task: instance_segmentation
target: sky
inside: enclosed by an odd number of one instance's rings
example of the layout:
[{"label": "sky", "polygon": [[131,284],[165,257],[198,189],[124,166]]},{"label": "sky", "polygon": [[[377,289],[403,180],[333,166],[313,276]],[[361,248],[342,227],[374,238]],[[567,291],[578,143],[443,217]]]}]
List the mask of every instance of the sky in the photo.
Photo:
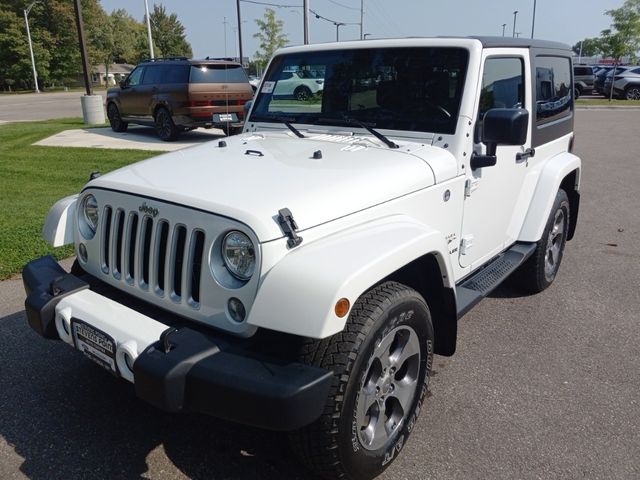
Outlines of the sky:
[{"label": "sky", "polygon": [[[513,12],[518,11],[515,30],[523,37],[531,37],[534,0],[364,0],[363,33],[371,34],[367,38],[392,38],[412,36],[436,36],[501,35],[505,23],[505,36],[512,36],[514,16]],[[150,10],[154,3],[164,5],[169,13],[175,13],[184,26],[195,58],[229,56],[238,56],[236,0],[148,0]],[[620,7],[625,0],[536,0],[535,38],[558,41],[572,45],[584,38],[598,36],[602,29],[610,27],[610,18],[603,13],[607,10]],[[303,31],[302,0],[250,0],[257,2],[287,5],[282,7],[273,7],[278,18],[284,21],[284,31],[291,45],[303,44]],[[360,0],[309,0],[309,8],[330,20],[346,23],[360,23]],[[240,0],[244,56],[252,57],[258,48],[258,41],[252,37],[257,31],[256,19],[262,17],[267,6]],[[332,22],[318,19],[311,13],[309,23],[310,43],[336,41],[336,28]],[[143,20],[145,0],[100,0],[106,12],[121,8],[125,9],[136,19]],[[340,40],[359,39],[360,25],[340,26]]]}]

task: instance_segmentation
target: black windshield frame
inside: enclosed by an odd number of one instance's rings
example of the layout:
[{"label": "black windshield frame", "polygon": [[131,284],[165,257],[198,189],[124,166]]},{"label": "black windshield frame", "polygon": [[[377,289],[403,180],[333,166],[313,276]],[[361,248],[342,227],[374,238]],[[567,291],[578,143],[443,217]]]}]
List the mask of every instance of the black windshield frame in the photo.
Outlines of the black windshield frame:
[{"label": "black windshield frame", "polygon": [[[279,55],[274,58],[256,97],[250,120],[254,122],[278,122],[277,117],[293,117],[296,123],[349,126],[344,118],[356,119],[378,129],[454,134],[460,111],[469,62],[469,50],[461,47],[396,47],[343,49],[319,51],[306,51]],[[293,97],[279,100],[277,82],[283,72],[294,70],[302,71],[309,70],[317,71],[320,67],[324,76],[323,90],[299,102]]]}]

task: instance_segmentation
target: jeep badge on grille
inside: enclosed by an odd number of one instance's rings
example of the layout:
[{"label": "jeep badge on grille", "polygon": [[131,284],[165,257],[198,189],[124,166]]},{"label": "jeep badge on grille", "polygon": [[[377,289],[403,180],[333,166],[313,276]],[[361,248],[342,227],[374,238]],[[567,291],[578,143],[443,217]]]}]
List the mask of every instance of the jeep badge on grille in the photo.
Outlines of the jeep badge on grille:
[{"label": "jeep badge on grille", "polygon": [[157,208],[154,208],[150,206],[148,206],[146,202],[142,202],[144,203],[139,207],[139,211],[146,214],[150,215],[154,218],[158,215],[159,211]]}]

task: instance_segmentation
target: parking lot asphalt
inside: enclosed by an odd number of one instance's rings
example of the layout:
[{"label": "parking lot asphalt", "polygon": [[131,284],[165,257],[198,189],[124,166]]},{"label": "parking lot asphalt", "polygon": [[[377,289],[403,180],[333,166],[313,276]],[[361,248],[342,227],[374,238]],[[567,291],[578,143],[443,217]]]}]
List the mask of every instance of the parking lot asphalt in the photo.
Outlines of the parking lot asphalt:
[{"label": "parking lot asphalt", "polygon": [[[436,356],[428,400],[414,432],[395,463],[380,478],[387,480],[416,479],[640,479],[640,252],[640,213],[639,111],[578,111],[576,121],[576,151],[584,161],[580,218],[575,239],[568,243],[560,273],[551,288],[536,296],[521,296],[506,284],[459,321],[458,353],[449,358]],[[43,340],[28,328],[23,309],[24,293],[19,279],[0,282],[0,479],[102,478],[205,479],[301,479],[309,477],[289,451],[285,436],[235,425],[199,415],[167,415],[136,399],[132,386],[114,378],[62,343]]]}]

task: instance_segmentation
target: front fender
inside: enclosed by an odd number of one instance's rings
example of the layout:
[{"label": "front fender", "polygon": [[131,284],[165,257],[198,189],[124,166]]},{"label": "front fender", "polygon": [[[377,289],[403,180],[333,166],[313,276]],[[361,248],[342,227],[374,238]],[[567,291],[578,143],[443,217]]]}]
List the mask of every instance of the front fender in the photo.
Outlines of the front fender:
[{"label": "front fender", "polygon": [[43,230],[43,237],[52,247],[58,247],[73,243],[74,239],[74,227],[75,223],[74,218],[77,203],[78,195],[76,194],[64,198],[55,203],[48,213]]},{"label": "front fender", "polygon": [[549,160],[541,173],[522,228],[518,237],[518,241],[531,242],[537,242],[541,237],[556,197],[556,194],[564,178],[572,172],[577,170],[575,190],[578,190],[579,186],[581,167],[581,161],[579,157],[570,153],[566,152],[553,157]]},{"label": "front fender", "polygon": [[347,317],[339,318],[334,311],[335,303],[342,298],[347,298],[352,306],[360,296],[372,286],[410,262],[428,253],[436,253],[445,285],[450,287],[453,280],[445,239],[441,233],[405,216],[392,216],[359,226],[293,249],[264,276],[247,321],[256,326],[312,338],[324,338],[343,330]]}]

